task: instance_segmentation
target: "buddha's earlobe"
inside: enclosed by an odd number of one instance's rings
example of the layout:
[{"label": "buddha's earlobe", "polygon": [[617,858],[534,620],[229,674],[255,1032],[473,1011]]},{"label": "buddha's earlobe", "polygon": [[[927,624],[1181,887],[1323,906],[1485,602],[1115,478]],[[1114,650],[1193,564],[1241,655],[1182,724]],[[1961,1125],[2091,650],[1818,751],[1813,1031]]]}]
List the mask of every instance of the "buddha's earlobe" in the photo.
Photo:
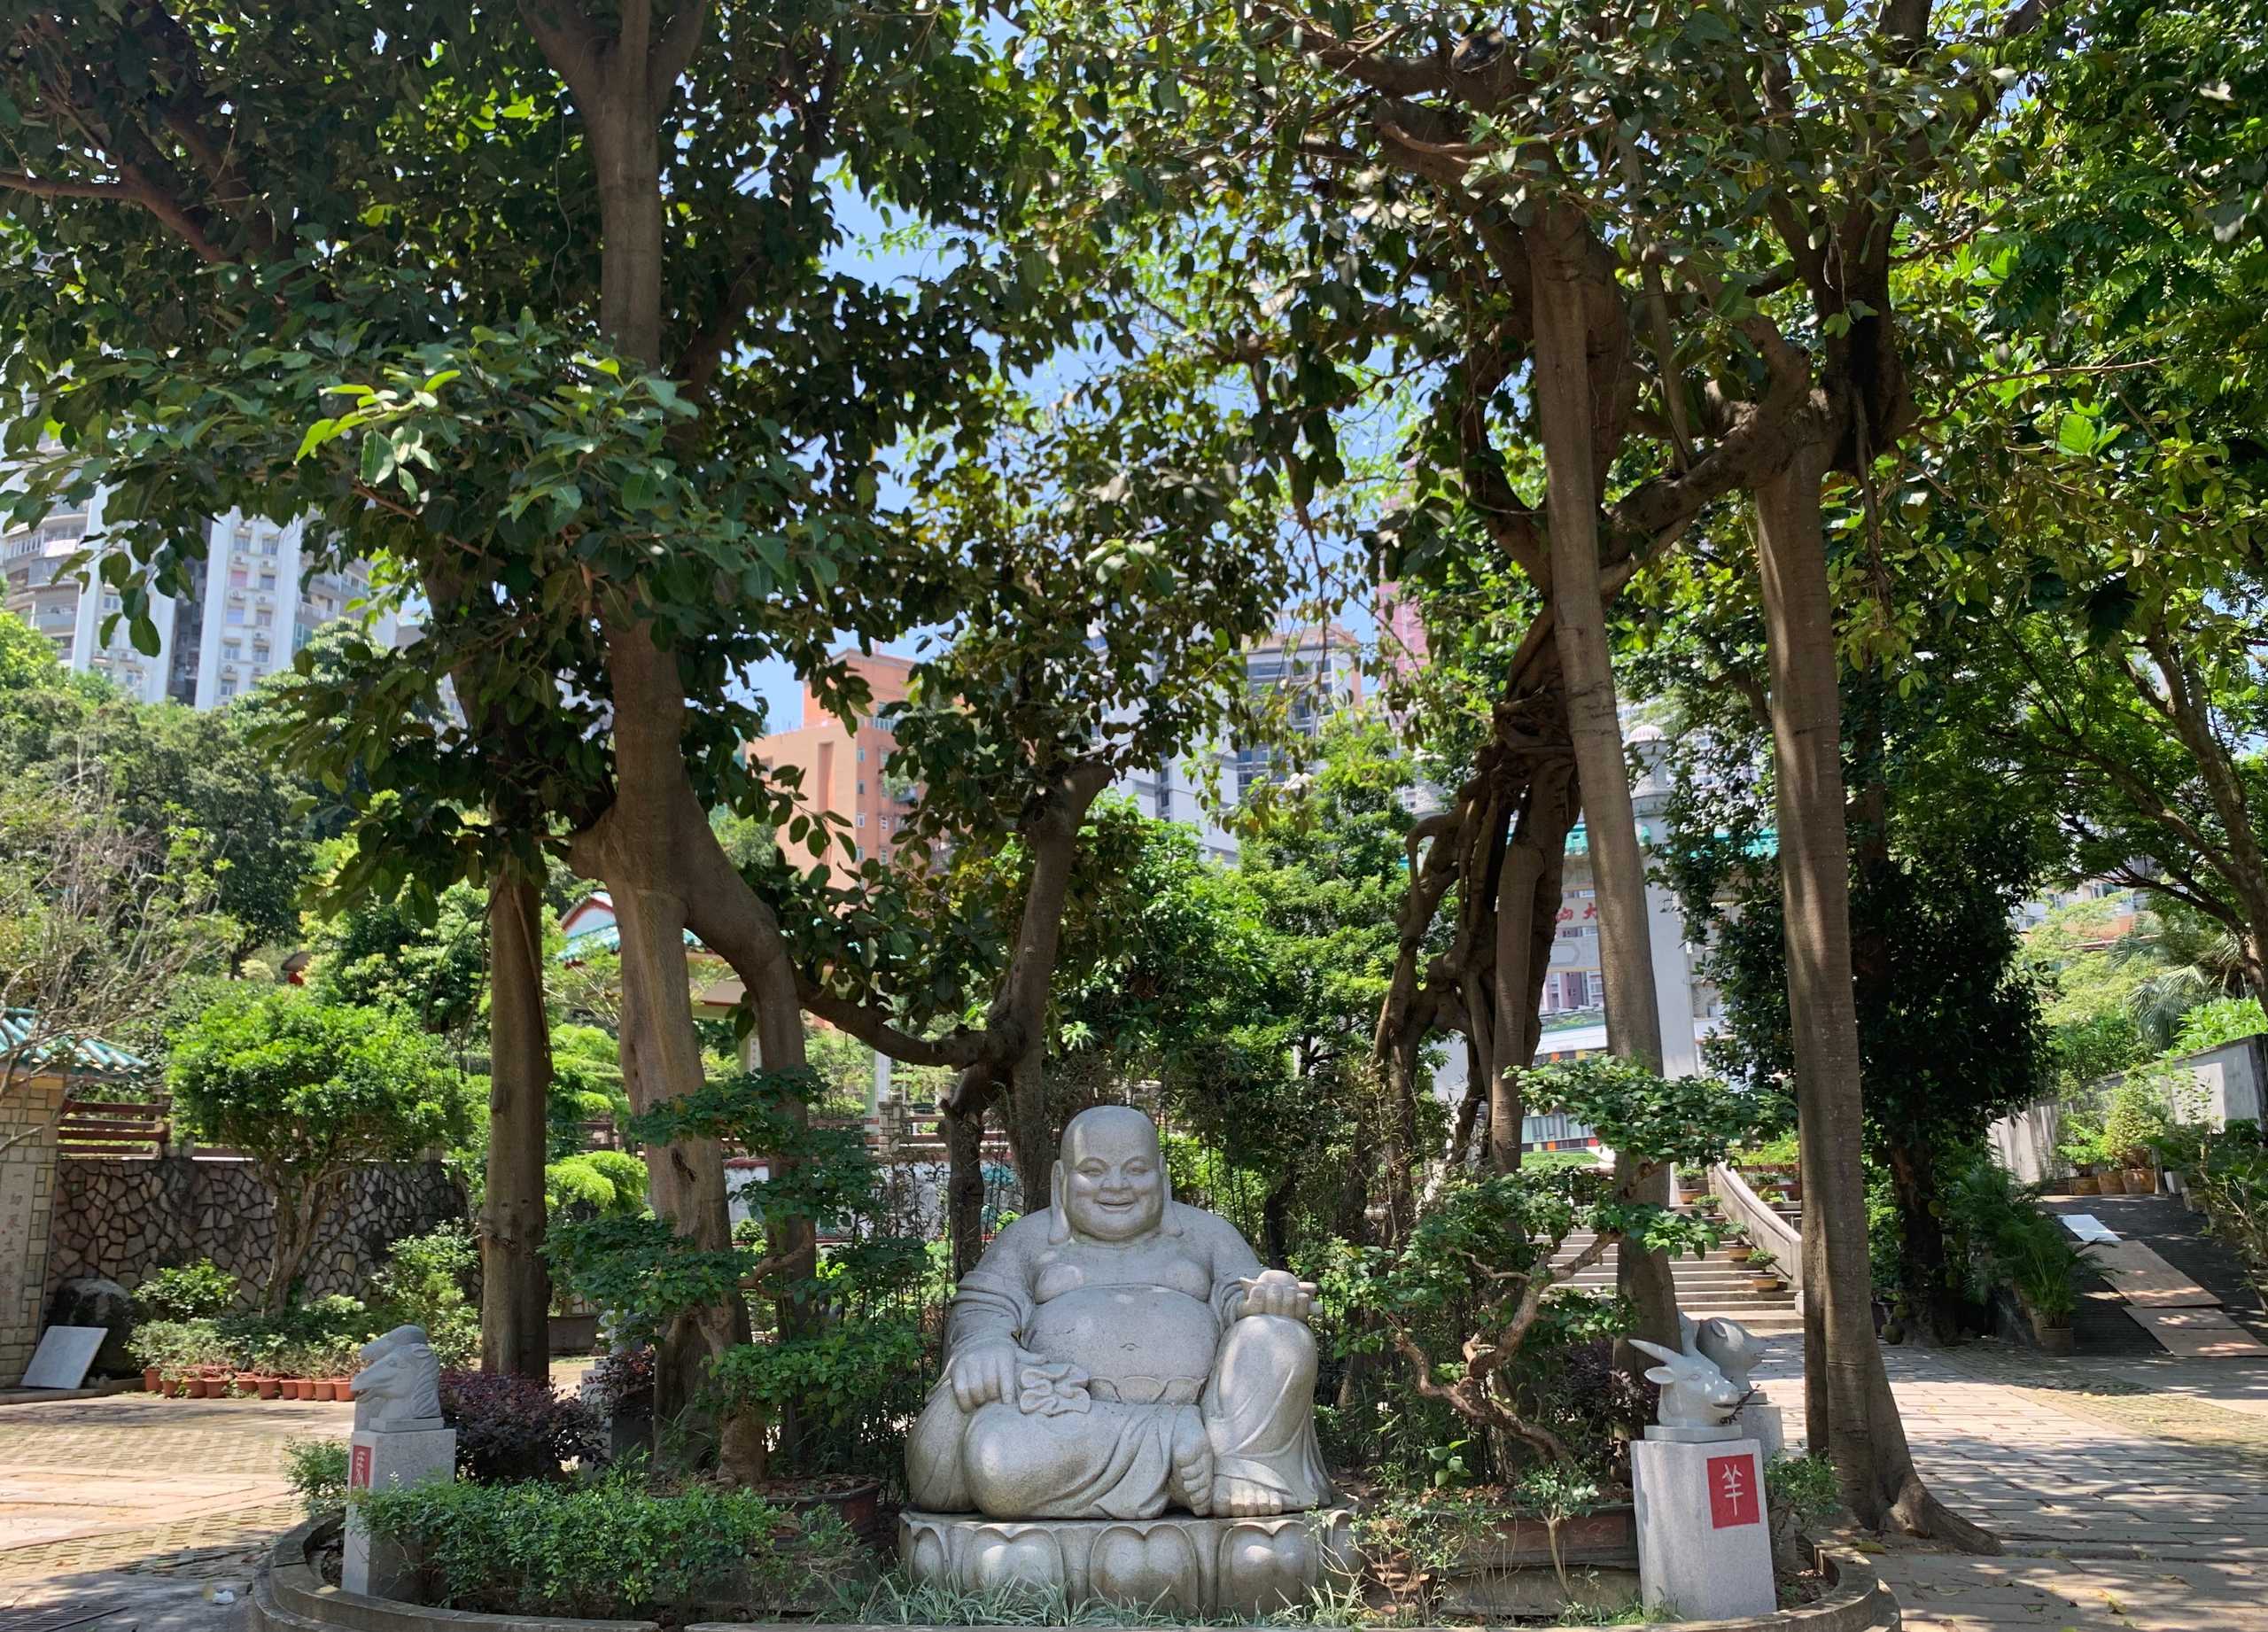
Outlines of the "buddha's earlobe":
[{"label": "buddha's earlobe", "polygon": [[1160,1159],[1160,1179],[1163,1198],[1159,1227],[1161,1233],[1179,1237],[1183,1232],[1177,1218],[1169,1171]]},{"label": "buddha's earlobe", "polygon": [[1051,1167],[1051,1211],[1052,1216],[1048,1236],[1050,1245],[1061,1245],[1068,1241],[1070,1234],[1066,1196],[1065,1176],[1062,1162],[1059,1158]]}]

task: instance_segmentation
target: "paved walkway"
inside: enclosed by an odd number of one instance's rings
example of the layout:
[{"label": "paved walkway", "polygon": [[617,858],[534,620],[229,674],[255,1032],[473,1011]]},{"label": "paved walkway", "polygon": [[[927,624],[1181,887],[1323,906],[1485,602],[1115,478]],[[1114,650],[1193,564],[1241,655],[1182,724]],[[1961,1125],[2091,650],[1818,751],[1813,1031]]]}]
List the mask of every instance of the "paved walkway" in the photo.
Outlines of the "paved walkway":
[{"label": "paved walkway", "polygon": [[284,1478],[285,1446],[294,1440],[346,1437],[352,1408],[330,1403],[165,1400],[137,1394],[0,1407],[0,1628],[53,1624],[62,1606],[116,1612],[81,1624],[101,1632],[221,1628],[232,1617],[225,1603],[248,1583],[259,1550],[302,1515]]},{"label": "paved walkway", "polygon": [[[2020,1628],[2057,1632],[2268,1632],[2268,1366],[2249,1362],[2055,1358],[1983,1342],[1945,1353],[1903,1347],[1884,1351],[1919,1465],[1938,1496],[2001,1536],[2008,1552],[1993,1558],[1947,1554],[1909,1543],[1859,1543],[1897,1591],[1910,1632],[2000,1632]],[[1780,1343],[1764,1371],[1768,1394],[1800,1427],[1796,1347]]]}]

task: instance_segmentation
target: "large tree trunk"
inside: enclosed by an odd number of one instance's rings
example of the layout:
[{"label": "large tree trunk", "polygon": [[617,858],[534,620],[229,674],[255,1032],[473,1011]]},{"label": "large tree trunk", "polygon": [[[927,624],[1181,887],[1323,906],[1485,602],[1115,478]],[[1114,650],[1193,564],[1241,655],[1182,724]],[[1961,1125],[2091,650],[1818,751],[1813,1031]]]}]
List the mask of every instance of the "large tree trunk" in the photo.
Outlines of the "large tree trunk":
[{"label": "large tree trunk", "polygon": [[1757,546],[1769,652],[1775,795],[1803,1185],[1807,1439],[1834,1457],[1844,1500],[1859,1521],[1877,1529],[1891,1522],[1980,1550],[1998,1550],[1991,1536],[1937,1503],[1916,1473],[1872,1327],[1872,1286],[1865,1207],[1860,1060],[1850,940],[1849,875],[1836,637],[1819,501],[1829,448],[1814,437],[1757,489]]},{"label": "large tree trunk", "polygon": [[1522,1084],[1539,1043],[1542,993],[1557,926],[1566,841],[1578,805],[1573,765],[1550,762],[1537,767],[1518,814],[1502,872],[1496,900],[1494,1039],[1496,1046],[1488,1084],[1487,1169],[1494,1173],[1509,1173],[1520,1165],[1526,1105]]},{"label": "large tree trunk", "polygon": [[982,1166],[982,1146],[985,1108],[983,1096],[964,1096],[957,1092],[944,1105],[941,1126],[948,1154],[945,1208],[952,1271],[956,1280],[974,1268],[983,1249],[983,1215],[986,1189]]},{"label": "large tree trunk", "polygon": [[481,1233],[482,1288],[482,1366],[484,1370],[542,1379],[548,1377],[548,1319],[550,1289],[542,1248],[546,1224],[544,1174],[548,1150],[551,1063],[543,991],[540,891],[536,882],[515,873],[499,873],[491,880],[489,896],[491,1070],[489,1139]]},{"label": "large tree trunk", "polygon": [[[1545,451],[1552,608],[1597,905],[1609,1048],[1659,1075],[1664,1064],[1645,898],[1645,867],[1633,810],[1604,610],[1598,546],[1599,476],[1595,442],[1581,221],[1557,213],[1530,232],[1534,317],[1534,394]],[[1679,1341],[1675,1293],[1666,1254],[1617,1250],[1618,1290],[1637,1308],[1636,1336],[1674,1348]],[[1671,1176],[1665,1170],[1626,1181],[1625,1191],[1633,1200],[1667,1202]],[[1626,1368],[1642,1371],[1645,1363],[1626,1354]]]}]

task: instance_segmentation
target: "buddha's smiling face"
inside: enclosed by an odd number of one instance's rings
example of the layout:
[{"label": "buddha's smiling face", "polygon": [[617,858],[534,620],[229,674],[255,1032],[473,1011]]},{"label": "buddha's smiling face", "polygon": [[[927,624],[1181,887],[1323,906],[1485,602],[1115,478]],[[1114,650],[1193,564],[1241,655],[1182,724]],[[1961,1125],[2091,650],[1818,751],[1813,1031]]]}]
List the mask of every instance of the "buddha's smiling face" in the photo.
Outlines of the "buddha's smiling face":
[{"label": "buddha's smiling face", "polygon": [[1102,1107],[1079,1114],[1065,1129],[1058,1182],[1060,1201],[1072,1229],[1079,1235],[1105,1241],[1124,1241],[1155,1232],[1162,1221],[1168,1193],[1156,1128],[1146,1115],[1125,1107]]}]

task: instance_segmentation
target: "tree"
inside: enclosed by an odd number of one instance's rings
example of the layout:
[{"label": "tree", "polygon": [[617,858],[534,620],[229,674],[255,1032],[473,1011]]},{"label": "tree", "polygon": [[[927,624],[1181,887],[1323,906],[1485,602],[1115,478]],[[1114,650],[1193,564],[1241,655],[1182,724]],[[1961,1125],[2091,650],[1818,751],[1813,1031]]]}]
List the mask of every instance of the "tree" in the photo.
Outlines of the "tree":
[{"label": "tree", "polygon": [[[801,1049],[796,989],[776,921],[718,850],[703,807],[757,797],[738,750],[753,722],[733,682],[746,661],[790,653],[834,696],[820,643],[837,628],[889,636],[907,622],[874,497],[893,442],[947,416],[967,380],[1031,361],[1092,263],[1072,256],[1055,279],[990,253],[971,229],[1022,206],[1047,159],[987,43],[959,12],[841,14],[687,1],[604,15],[552,2],[501,12],[425,5],[305,16],[239,6],[192,30],[160,4],[117,21],[25,4],[5,16],[24,49],[11,60],[12,253],[45,269],[6,309],[12,380],[36,394],[10,447],[27,450],[53,425],[69,463],[22,494],[27,509],[108,480],[125,619],[146,645],[150,588],[179,589],[202,514],[320,512],[319,556],[394,555],[434,613],[410,650],[357,654],[354,684],[304,690],[305,749],[373,789],[346,885],[432,895],[460,876],[490,888],[497,1064],[492,1152],[517,1152],[517,1204],[536,1206],[544,1067],[533,899],[543,843],[565,844],[623,906],[625,1071],[641,1106],[688,1092],[700,1079],[682,932],[734,951],[768,1062],[792,1067]],[[845,186],[939,224],[944,271],[917,291],[886,290],[832,268]],[[701,1141],[656,1164],[657,1201],[683,1230],[721,1246],[726,1222],[719,1151]],[[667,1346],[663,1408],[690,1395],[702,1364],[734,1341],[736,1304],[683,1319]],[[558,327],[507,337],[483,322],[540,307]],[[465,710],[465,730],[424,723],[445,679]],[[187,369],[100,366],[161,353]],[[540,1274],[517,1240],[514,1286]],[[212,415],[171,416],[210,388]],[[97,427],[170,427],[127,439]]]},{"label": "tree", "polygon": [[196,975],[224,969],[236,928],[214,910],[217,890],[196,860],[194,833],[169,836],[139,830],[122,820],[106,766],[96,762],[71,771],[58,765],[17,770],[0,787],[0,1010],[10,1021],[0,1053],[0,1098],[43,1069],[97,1064],[97,1045],[121,1046],[166,1010],[180,983]]},{"label": "tree", "polygon": [[[2047,850],[2047,817],[2032,795],[2000,782],[1975,752],[1969,715],[1977,698],[1938,674],[1905,698],[1888,675],[1869,672],[1844,678],[1852,737],[1843,748],[1861,817],[1852,825],[1853,972],[1868,1155],[1888,1177],[1896,1204],[1898,1262],[1875,1265],[1925,1334],[1942,1344],[1957,1341],[1968,1264],[1947,1249],[1947,1185],[1980,1150],[1987,1124],[2045,1092],[2051,1066],[2034,970],[2012,923],[2015,910],[2037,890]],[[1783,905],[1771,869],[1772,814],[1751,773],[1760,755],[1759,723],[1738,701],[1757,689],[1753,672],[1730,687],[1711,664],[1679,690],[1687,710],[1671,812],[1670,873],[1689,921],[1705,932],[1710,974],[1724,994],[1726,1030],[1709,1045],[1718,1066],[1759,1097],[1776,1098],[1794,1070]]]},{"label": "tree", "polygon": [[276,1202],[276,1249],[262,1295],[266,1310],[281,1309],[302,1271],[322,1208],[338,1196],[360,1162],[407,1161],[464,1137],[471,1121],[465,1081],[443,1046],[398,1012],[330,1004],[291,988],[235,993],[206,1008],[175,1045],[168,1078],[182,1117],[200,1137],[245,1152]]}]

